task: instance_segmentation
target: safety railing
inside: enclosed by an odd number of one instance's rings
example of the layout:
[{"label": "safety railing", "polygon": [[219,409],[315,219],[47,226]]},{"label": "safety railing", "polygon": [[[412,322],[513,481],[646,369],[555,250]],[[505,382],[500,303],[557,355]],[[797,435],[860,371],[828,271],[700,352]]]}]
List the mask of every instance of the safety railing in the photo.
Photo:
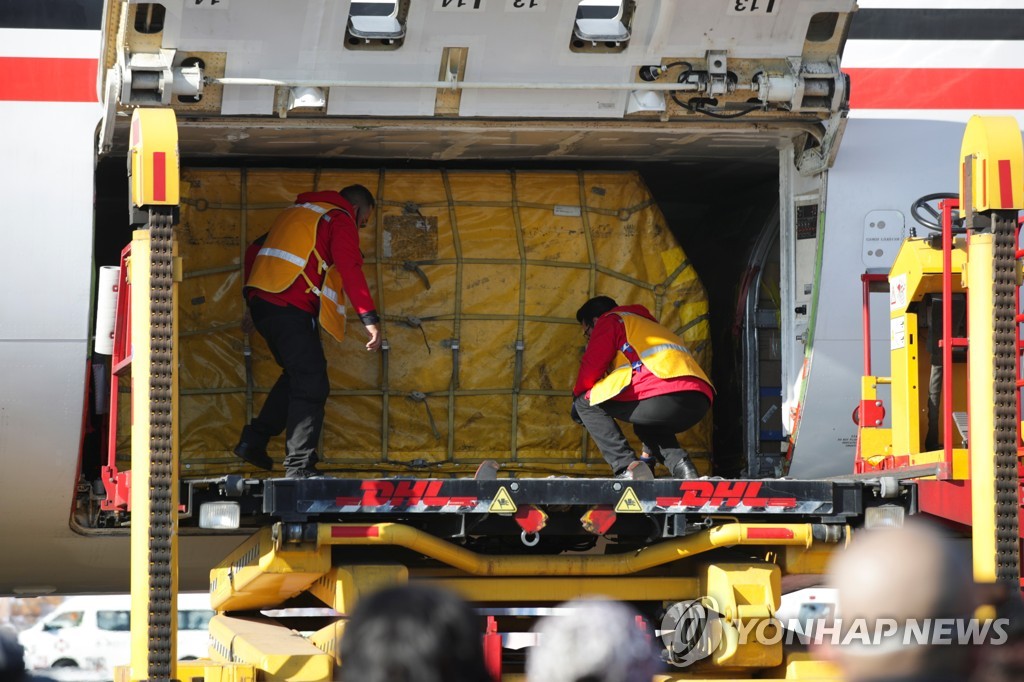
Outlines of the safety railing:
[{"label": "safety railing", "polygon": [[130,373],[132,359],[131,336],[131,289],[129,268],[131,259],[131,242],[122,251],[120,258],[120,270],[116,304],[110,384],[109,421],[106,446],[107,456],[107,464],[101,467],[101,477],[107,497],[101,503],[101,510],[106,511],[128,511],[130,504],[130,471],[118,471],[116,460],[119,404],[119,377]]}]

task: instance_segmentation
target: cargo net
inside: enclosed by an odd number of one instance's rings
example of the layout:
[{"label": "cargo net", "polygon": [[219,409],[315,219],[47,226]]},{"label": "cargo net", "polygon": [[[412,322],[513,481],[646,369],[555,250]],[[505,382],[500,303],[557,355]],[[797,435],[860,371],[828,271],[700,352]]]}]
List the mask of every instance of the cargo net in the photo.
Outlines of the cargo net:
[{"label": "cargo net", "polygon": [[[363,184],[374,192],[379,205],[372,225],[360,233],[366,276],[381,315],[389,350],[371,354],[364,349],[365,331],[350,307],[347,338],[340,344],[324,334],[332,390],[326,409],[320,469],[342,475],[470,475],[483,459],[496,459],[506,471],[529,475],[569,474],[609,475],[609,468],[582,428],[570,420],[571,390],[585,343],[574,313],[591,295],[610,295],[621,304],[645,304],[662,323],[679,334],[705,369],[711,366],[706,292],[637,173],[380,171],[195,169],[183,171],[180,234],[184,273],[180,299],[180,447],[183,476],[206,476],[243,470],[244,465],[231,454],[243,425],[257,411],[280,372],[261,337],[251,335],[251,362],[246,363],[246,340],[242,332],[242,258],[247,243],[266,232],[279,212],[301,192]],[[710,471],[711,416],[679,438],[704,474]],[[272,440],[270,454],[281,467],[284,437]]]}]

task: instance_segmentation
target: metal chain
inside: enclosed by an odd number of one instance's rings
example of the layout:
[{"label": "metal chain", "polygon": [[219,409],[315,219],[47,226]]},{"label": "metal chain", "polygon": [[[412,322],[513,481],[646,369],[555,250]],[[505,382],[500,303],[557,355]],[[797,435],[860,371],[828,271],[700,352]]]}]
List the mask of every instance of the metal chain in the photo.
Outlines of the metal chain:
[{"label": "metal chain", "polygon": [[[1018,428],[1016,408],[1017,349],[1016,306],[1015,213],[1004,215],[996,211],[992,214],[993,248],[993,370],[995,405],[995,480],[996,580],[1018,587],[1020,578],[1018,520],[1018,471],[1017,454]],[[980,480],[976,485],[986,485]]]},{"label": "metal chain", "polygon": [[148,679],[156,681],[170,680],[171,669],[172,555],[172,477],[173,453],[172,449],[173,337],[173,256],[172,251],[173,219],[171,214],[151,212],[149,221],[151,258],[150,329],[151,360],[150,377],[150,480],[149,494],[150,516],[148,552],[149,556]]}]

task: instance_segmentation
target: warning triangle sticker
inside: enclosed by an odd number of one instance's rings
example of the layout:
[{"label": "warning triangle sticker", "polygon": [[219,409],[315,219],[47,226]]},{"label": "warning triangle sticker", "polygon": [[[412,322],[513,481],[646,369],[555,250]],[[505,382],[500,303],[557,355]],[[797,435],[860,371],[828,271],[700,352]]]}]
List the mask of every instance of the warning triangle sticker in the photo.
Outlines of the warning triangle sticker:
[{"label": "warning triangle sticker", "polygon": [[631,487],[627,487],[614,509],[618,513],[643,513],[642,507],[635,493]]},{"label": "warning triangle sticker", "polygon": [[510,495],[505,486],[501,486],[493,499],[489,507],[489,512],[494,513],[516,513],[517,507]]}]

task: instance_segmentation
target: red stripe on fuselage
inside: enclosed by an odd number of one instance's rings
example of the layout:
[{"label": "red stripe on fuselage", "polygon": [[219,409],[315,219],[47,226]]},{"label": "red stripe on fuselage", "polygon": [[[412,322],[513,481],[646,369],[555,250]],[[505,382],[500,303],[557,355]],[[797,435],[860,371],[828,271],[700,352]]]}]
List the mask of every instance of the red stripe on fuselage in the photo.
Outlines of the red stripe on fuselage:
[{"label": "red stripe on fuselage", "polygon": [[917,68],[843,68],[851,78],[850,109],[1024,109],[1024,69],[939,69]]},{"label": "red stripe on fuselage", "polygon": [[98,60],[80,58],[0,57],[0,101],[93,102],[97,102],[97,78]]}]

